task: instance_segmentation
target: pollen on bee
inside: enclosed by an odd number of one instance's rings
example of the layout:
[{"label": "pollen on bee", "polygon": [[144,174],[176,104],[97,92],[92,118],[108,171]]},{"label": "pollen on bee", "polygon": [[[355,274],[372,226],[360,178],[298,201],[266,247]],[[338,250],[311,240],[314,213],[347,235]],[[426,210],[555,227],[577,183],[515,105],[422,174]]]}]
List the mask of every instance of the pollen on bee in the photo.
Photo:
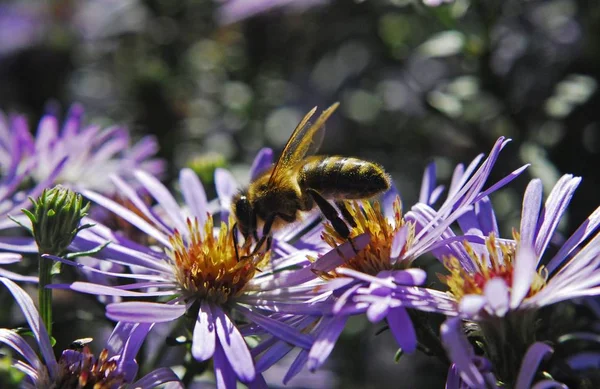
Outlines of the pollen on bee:
[{"label": "pollen on bee", "polygon": [[[198,298],[205,298],[218,303],[225,303],[229,297],[239,294],[258,269],[268,262],[269,254],[259,253],[252,255],[249,247],[235,247],[233,232],[226,223],[222,222],[219,230],[215,233],[213,219],[210,215],[205,224],[200,226],[197,219],[187,219],[187,232],[183,234],[177,230],[169,237],[172,249],[166,252],[173,259],[175,276],[183,291]],[[233,220],[229,219],[229,225],[233,225]]]},{"label": "pollen on bee", "polygon": [[[483,295],[486,283],[491,279],[502,278],[510,289],[512,287],[514,272],[514,260],[516,255],[517,245],[498,242],[493,232],[486,238],[484,250],[476,250],[467,240],[462,243],[465,250],[476,268],[474,272],[467,271],[456,257],[451,256],[444,259],[444,265],[450,274],[446,275],[438,274],[438,278],[447,285],[451,294],[459,301],[466,295],[473,294]],[[529,297],[535,294],[545,286],[547,277],[546,269],[541,267],[532,281],[527,296]],[[513,230],[514,240],[519,242],[519,234]]]},{"label": "pollen on bee", "polygon": [[[400,199],[396,197],[393,206],[394,211],[392,220],[388,220],[381,210],[380,202],[376,201],[372,204],[367,201],[348,201],[344,203],[348,212],[352,217],[356,225],[351,231],[351,238],[367,232],[370,236],[370,241],[368,245],[346,261],[342,266],[373,275],[385,270],[399,269],[408,267],[412,261],[408,259],[395,262],[390,261],[391,248],[396,233],[408,224],[403,217]],[[331,224],[327,223],[321,238],[333,249],[347,241],[337,233]],[[405,245],[398,258],[402,258],[403,253],[411,246],[415,235],[414,227],[410,222],[408,226],[408,233]],[[334,272],[324,277],[334,277],[338,275]]]}]

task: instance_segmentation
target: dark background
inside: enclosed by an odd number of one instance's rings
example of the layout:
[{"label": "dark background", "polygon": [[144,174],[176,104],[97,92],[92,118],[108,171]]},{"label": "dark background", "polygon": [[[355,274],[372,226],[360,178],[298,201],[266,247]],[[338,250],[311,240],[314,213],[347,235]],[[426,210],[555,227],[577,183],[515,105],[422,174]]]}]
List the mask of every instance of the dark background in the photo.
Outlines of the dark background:
[{"label": "dark background", "polygon": [[[600,146],[600,96],[597,92],[600,68],[600,3],[596,1],[460,0],[431,9],[417,0],[253,1],[263,9],[253,14],[240,1],[196,0],[174,1],[97,0],[91,1],[4,2],[0,4],[0,106],[6,113],[25,112],[33,129],[49,103],[58,104],[64,113],[71,102],[83,102],[90,122],[127,124],[136,138],[148,133],[156,135],[171,169],[165,181],[171,183],[182,166],[194,166],[210,188],[213,166],[226,166],[244,181],[254,154],[264,145],[280,150],[299,119],[314,105],[325,108],[337,100],[342,105],[329,121],[322,153],[351,155],[379,162],[393,175],[407,209],[417,198],[422,172],[428,162],[436,160],[441,181],[447,180],[456,162],[469,162],[477,153],[488,152],[497,137],[503,135],[515,140],[503,150],[492,177],[498,179],[526,162],[534,165],[509,188],[493,196],[505,234],[518,225],[522,193],[530,177],[540,177],[548,190],[564,172],[584,177],[560,231],[571,233],[598,205],[600,170],[598,166]],[[388,332],[375,336],[378,329],[359,318],[353,320],[328,365],[340,387],[441,387],[446,367],[422,354],[393,363],[393,340]]]}]

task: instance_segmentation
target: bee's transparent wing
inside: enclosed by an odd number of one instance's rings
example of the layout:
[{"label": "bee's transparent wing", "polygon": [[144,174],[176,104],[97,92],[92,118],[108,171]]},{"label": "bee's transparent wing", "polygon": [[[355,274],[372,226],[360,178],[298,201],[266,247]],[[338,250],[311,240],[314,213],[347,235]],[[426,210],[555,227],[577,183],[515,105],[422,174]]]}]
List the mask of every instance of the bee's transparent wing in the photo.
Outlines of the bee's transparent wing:
[{"label": "bee's transparent wing", "polygon": [[324,124],[339,105],[337,102],[321,113],[321,114],[314,123],[310,122],[311,118],[317,110],[316,106],[302,119],[290,137],[281,155],[272,171],[269,181],[270,185],[277,180],[278,176],[284,174],[307,155],[316,152],[323,141],[325,130]]}]

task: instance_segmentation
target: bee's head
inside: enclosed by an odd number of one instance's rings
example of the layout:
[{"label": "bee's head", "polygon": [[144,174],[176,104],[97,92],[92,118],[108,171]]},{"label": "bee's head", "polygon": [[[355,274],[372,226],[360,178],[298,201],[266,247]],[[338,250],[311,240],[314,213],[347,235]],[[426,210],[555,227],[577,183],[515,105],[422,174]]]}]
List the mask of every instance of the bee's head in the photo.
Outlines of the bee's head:
[{"label": "bee's head", "polygon": [[237,222],[237,226],[244,238],[248,238],[248,236],[256,230],[256,215],[252,206],[250,202],[247,197],[246,193],[241,192],[234,196],[232,201],[233,211],[235,217]]}]

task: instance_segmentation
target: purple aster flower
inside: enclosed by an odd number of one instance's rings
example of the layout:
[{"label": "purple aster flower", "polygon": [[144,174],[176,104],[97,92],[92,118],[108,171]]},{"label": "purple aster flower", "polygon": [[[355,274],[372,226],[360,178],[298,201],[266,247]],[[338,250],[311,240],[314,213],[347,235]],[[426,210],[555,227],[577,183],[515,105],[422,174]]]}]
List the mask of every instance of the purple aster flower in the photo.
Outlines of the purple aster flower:
[{"label": "purple aster flower", "polygon": [[[57,116],[47,113],[40,121],[35,138],[30,133],[25,119],[20,116],[13,117],[6,127],[10,129],[6,143],[0,144],[0,169],[8,171],[10,156],[18,151],[22,156],[17,172],[22,173],[24,171],[38,183],[48,180],[58,168],[62,167],[54,181],[78,190],[90,188],[112,194],[114,188],[108,178],[110,174],[118,174],[127,179],[131,179],[133,170],[140,169],[156,175],[164,171],[164,161],[153,158],[157,150],[157,143],[153,137],[145,137],[132,147],[127,129],[120,127],[102,128],[96,125],[82,126],[84,109],[81,105],[75,104],[71,108],[61,129]],[[62,162],[67,157],[67,163]]]},{"label": "purple aster flower", "polygon": [[[540,339],[538,313],[541,308],[562,301],[599,294],[600,235],[596,235],[583,247],[579,247],[597,228],[600,221],[600,207],[561,246],[556,254],[550,258],[543,258],[546,250],[559,222],[580,182],[580,178],[565,174],[556,184],[542,208],[542,182],[538,179],[532,180],[527,188],[523,201],[520,231],[514,233],[513,239],[498,239],[499,232],[494,212],[489,199],[485,197],[459,219],[460,228],[471,238],[461,241],[449,241],[448,245],[435,252],[444,263],[450,274],[439,278],[450,288],[442,299],[439,292],[424,288],[417,288],[397,297],[401,303],[422,295],[427,305],[413,307],[441,312],[458,318],[448,319],[446,328],[454,328],[453,320],[469,320],[481,337],[481,344],[494,366],[495,375],[502,381],[514,384],[523,357],[530,346]],[[464,355],[453,350],[461,344],[446,337],[445,344],[451,356]],[[469,374],[466,369],[457,365],[462,375]],[[448,312],[448,306],[454,307],[455,312]]]},{"label": "purple aster flower", "polygon": [[542,208],[542,184],[540,179],[533,179],[528,186],[523,200],[520,230],[512,239],[500,239],[494,212],[489,200],[485,198],[460,220],[461,228],[471,235],[480,237],[479,241],[452,243],[445,252],[439,252],[451,275],[441,278],[448,286],[462,317],[469,318],[502,317],[513,311],[534,311],[544,306],[575,298],[598,295],[600,282],[600,235],[596,235],[584,248],[579,247],[597,228],[600,222],[600,207],[595,211],[560,248],[552,258],[544,258],[547,264],[543,265],[544,254],[567,207],[581,179],[565,174],[556,184]]},{"label": "purple aster flower", "polygon": [[[403,352],[413,352],[417,346],[416,334],[406,307],[427,306],[429,301],[413,294],[408,301],[400,301],[395,294],[405,295],[407,290],[414,290],[413,286],[423,284],[427,275],[423,270],[411,267],[413,261],[425,253],[432,252],[458,238],[449,236],[451,232],[450,226],[478,200],[514,179],[525,167],[519,169],[484,191],[483,187],[500,152],[507,142],[501,137],[494,146],[488,158],[477,168],[484,155],[478,156],[466,169],[461,164],[457,168],[446,199],[437,211],[430,206],[438,200],[443,188],[433,185],[434,167],[427,168],[421,194],[421,200],[404,216],[397,192],[393,189],[385,194],[383,212],[377,202],[374,207],[367,203],[354,203],[347,208],[357,224],[352,233],[366,233],[370,238],[370,242],[365,249],[350,257],[342,257],[335,248],[344,241],[330,225],[325,228],[324,240],[334,249],[316,261],[312,266],[313,270],[324,274],[324,278],[335,278],[324,288],[331,290],[336,300],[333,310],[335,315],[320,333],[309,355],[308,364],[311,369],[320,366],[331,351],[344,326],[349,315],[366,312],[368,318],[371,322],[386,321]],[[445,313],[452,312],[455,306],[441,293],[430,292],[427,297],[436,301],[435,306]]]},{"label": "purple aster flower", "polygon": [[138,368],[134,358],[150,326],[118,323],[108,341],[107,348],[96,358],[85,344],[76,341],[71,349],[64,350],[57,361],[47,331],[33,302],[26,292],[10,280],[0,277],[0,281],[6,286],[20,307],[38,345],[41,359],[22,336],[10,329],[0,329],[0,342],[6,344],[21,356],[24,360],[13,360],[12,366],[26,375],[22,387],[28,389],[95,387],[115,389],[138,388],[153,388],[168,382],[179,382],[178,378],[169,368],[160,368],[134,382]]},{"label": "purple aster flower", "polygon": [[[151,246],[141,245],[118,236],[99,256],[119,264],[135,267],[136,274],[115,274],[95,269],[88,270],[108,275],[136,279],[136,283],[113,287],[82,282],[54,286],[91,294],[141,298],[162,297],[167,302],[129,301],[107,305],[107,316],[113,320],[140,323],[172,322],[187,313],[197,317],[193,330],[191,353],[198,362],[213,359],[216,378],[218,387],[234,387],[237,379],[246,383],[259,384],[262,380],[255,367],[251,353],[233,316],[243,317],[244,321],[281,340],[304,349],[310,349],[313,337],[299,331],[294,325],[276,319],[275,314],[316,315],[329,308],[329,303],[318,301],[320,296],[315,286],[321,283],[307,265],[306,255],[317,255],[313,251],[299,250],[288,244],[278,250],[286,255],[269,258],[269,254],[250,255],[252,248],[235,246],[232,232],[224,221],[217,229],[208,208],[205,192],[196,175],[189,168],[180,172],[180,186],[186,206],[180,207],[168,190],[154,177],[139,171],[134,175],[158,204],[150,209],[131,186],[115,176],[114,185],[137,207],[143,218],[110,199],[90,190],[82,191],[85,196],[130,222],[150,237],[155,243]],[[81,250],[96,246],[105,241],[110,232],[100,225],[79,233],[74,244]],[[84,266],[56,257],[54,259],[76,266]],[[359,237],[356,244],[365,243]],[[221,192],[229,189],[220,187]]]}]

